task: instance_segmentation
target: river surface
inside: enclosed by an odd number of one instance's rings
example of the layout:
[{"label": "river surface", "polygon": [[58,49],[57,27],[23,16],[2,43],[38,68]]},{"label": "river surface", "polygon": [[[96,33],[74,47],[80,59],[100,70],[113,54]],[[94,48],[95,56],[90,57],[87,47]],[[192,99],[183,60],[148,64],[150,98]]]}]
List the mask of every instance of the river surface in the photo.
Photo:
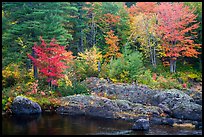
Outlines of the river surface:
[{"label": "river surface", "polygon": [[202,135],[202,130],[198,130],[187,128],[183,128],[173,127],[161,125],[151,125],[150,130],[145,132],[141,131],[132,131],[131,128],[134,122],[129,122],[122,120],[115,120],[99,118],[83,116],[72,116],[52,114],[48,113],[37,115],[22,116],[2,115],[2,134],[5,135]]}]

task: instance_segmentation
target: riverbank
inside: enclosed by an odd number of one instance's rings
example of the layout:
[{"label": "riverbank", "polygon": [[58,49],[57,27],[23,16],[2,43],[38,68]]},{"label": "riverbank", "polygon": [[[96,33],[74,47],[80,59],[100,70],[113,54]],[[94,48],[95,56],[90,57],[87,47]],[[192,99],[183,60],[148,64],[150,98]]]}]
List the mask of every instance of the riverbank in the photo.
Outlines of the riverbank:
[{"label": "riverbank", "polygon": [[[112,119],[121,119],[129,121],[136,121],[139,119],[144,119],[148,120],[150,124],[161,125],[179,126],[186,125],[191,126],[191,128],[202,129],[202,92],[186,91],[182,91],[174,89],[164,90],[153,90],[143,85],[125,84],[123,83],[119,84],[115,84],[108,81],[104,79],[100,79],[95,77],[91,77],[84,81],[92,92],[91,95],[74,95],[60,98],[61,104],[55,110],[56,113],[62,115],[81,115],[97,117]],[[13,112],[16,114],[29,113],[42,113],[42,111],[38,105],[22,97],[17,100],[15,98],[13,103],[15,107],[11,107]],[[25,107],[22,110],[22,106],[27,106]],[[31,110],[34,109],[35,111]]]}]

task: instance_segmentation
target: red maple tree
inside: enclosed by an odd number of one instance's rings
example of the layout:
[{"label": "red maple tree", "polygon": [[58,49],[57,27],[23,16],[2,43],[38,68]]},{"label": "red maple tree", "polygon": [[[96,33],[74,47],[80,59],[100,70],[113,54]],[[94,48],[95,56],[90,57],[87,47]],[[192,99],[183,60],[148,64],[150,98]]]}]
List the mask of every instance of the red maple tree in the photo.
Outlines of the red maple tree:
[{"label": "red maple tree", "polygon": [[46,44],[44,40],[40,36],[41,42],[40,46],[35,43],[33,49],[35,52],[36,58],[35,58],[29,54],[28,55],[29,58],[33,61],[34,65],[38,68],[41,75],[47,77],[47,82],[51,82],[53,86],[54,85],[57,85],[56,81],[58,78],[62,78],[64,75],[63,73],[66,68],[68,68],[67,63],[71,61],[74,57],[72,56],[72,52],[69,51],[69,52],[66,51],[64,46],[61,46],[57,44],[55,39],[52,39],[49,45]]},{"label": "red maple tree", "polygon": [[196,57],[200,53],[198,52],[197,52],[196,48],[202,46],[194,43],[194,39],[196,38],[196,32],[192,32],[199,27],[199,23],[195,23],[197,15],[193,14],[194,10],[189,10],[191,9],[187,6],[183,6],[185,5],[181,2],[169,3],[171,2],[161,2],[157,7],[157,20],[158,18],[157,31],[158,35],[162,38],[163,42],[162,41],[162,46],[165,54],[165,58],[168,58],[170,62],[170,70],[171,72],[175,72],[176,68],[176,61],[180,56],[185,57]]},{"label": "red maple tree", "polygon": [[133,5],[129,8],[126,8],[126,9],[128,12],[130,16],[138,15],[140,13],[148,14],[155,13],[155,11],[157,4],[156,2],[137,2],[137,3]]}]

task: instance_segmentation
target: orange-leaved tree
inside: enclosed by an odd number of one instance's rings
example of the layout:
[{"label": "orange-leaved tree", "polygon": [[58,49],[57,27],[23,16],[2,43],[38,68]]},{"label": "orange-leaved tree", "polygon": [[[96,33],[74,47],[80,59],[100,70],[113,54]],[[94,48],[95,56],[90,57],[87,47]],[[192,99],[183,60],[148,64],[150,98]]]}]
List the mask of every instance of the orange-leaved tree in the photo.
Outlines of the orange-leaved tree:
[{"label": "orange-leaved tree", "polygon": [[157,7],[157,20],[158,18],[157,31],[158,35],[160,36],[163,42],[162,41],[162,46],[165,54],[165,58],[169,59],[170,63],[170,72],[174,73],[176,70],[176,62],[179,56],[180,57],[196,57],[200,53],[195,49],[201,47],[201,45],[199,44],[195,44],[196,32],[194,31],[193,33],[193,30],[197,29],[199,26],[199,22],[196,23],[196,19],[197,15],[194,14],[194,10],[189,10],[191,9],[187,6],[183,6],[185,5],[181,2],[169,3],[171,2],[161,2]]},{"label": "orange-leaved tree", "polygon": [[107,37],[105,38],[106,42],[106,44],[107,44],[109,45],[108,50],[104,56],[105,59],[108,63],[111,59],[112,58],[117,58],[121,57],[122,54],[119,52],[120,48],[119,50],[118,41],[119,41],[118,37],[114,35],[114,31],[110,30],[111,31],[107,32]]}]

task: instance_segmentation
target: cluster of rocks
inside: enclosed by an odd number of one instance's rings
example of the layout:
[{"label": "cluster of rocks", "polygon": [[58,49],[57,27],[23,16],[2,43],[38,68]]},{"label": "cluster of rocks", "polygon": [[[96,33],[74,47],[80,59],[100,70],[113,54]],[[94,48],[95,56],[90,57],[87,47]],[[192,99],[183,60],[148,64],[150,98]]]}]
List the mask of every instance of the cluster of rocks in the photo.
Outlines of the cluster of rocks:
[{"label": "cluster of rocks", "polygon": [[104,97],[100,97],[96,95],[75,95],[77,96],[72,96],[62,97],[61,99],[62,105],[56,109],[56,112],[62,114],[69,114],[73,115],[78,114],[93,116],[108,118],[117,119],[133,120],[138,118],[139,117],[146,117],[146,118],[152,115],[156,115],[158,116],[162,113],[163,113],[162,109],[156,106],[148,106],[137,103],[133,103],[129,101],[125,100],[115,99],[117,100],[112,100]]},{"label": "cluster of rocks", "polygon": [[[121,119],[135,121],[133,128],[135,130],[149,130],[149,124],[161,124],[173,126],[174,124],[191,123],[197,128],[202,128],[202,92],[196,93],[189,91],[185,92],[178,90],[174,89],[161,91],[149,89],[148,87],[142,85],[128,84],[114,84],[104,79],[100,79],[95,77],[91,77],[82,82],[87,84],[88,88],[92,91],[92,95],[76,95],[64,97],[61,98],[61,106],[56,109],[57,114],[72,115],[85,115],[92,116],[115,119]],[[18,114],[26,113],[28,114],[37,113],[41,113],[41,109],[39,105],[23,97],[16,97],[13,102],[11,109],[12,109],[13,113]]]},{"label": "cluster of rocks", "polygon": [[93,77],[89,78],[84,81],[92,91],[98,94],[102,93],[106,93],[107,96],[116,96],[117,99],[127,100],[133,103],[139,103],[145,105],[157,106],[161,108],[166,114],[172,117],[184,119],[196,120],[201,121],[202,119],[202,92],[194,91],[191,90],[183,91],[175,89],[159,90],[153,90],[147,87],[142,85],[142,86],[130,84],[116,84],[110,83],[104,79],[100,80],[99,78]]}]

